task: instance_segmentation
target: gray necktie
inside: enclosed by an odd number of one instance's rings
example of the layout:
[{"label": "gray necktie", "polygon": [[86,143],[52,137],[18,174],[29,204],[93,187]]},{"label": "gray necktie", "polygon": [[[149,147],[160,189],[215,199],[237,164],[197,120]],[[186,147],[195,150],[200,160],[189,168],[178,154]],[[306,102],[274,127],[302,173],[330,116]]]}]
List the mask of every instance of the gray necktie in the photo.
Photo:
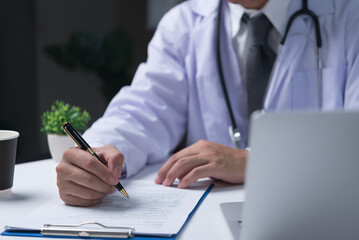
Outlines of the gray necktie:
[{"label": "gray necktie", "polygon": [[251,41],[249,45],[248,56],[247,54],[246,71],[247,97],[248,101],[248,112],[249,116],[253,111],[263,108],[263,104],[265,92],[272,68],[276,55],[269,46],[267,40],[269,31],[272,27],[272,25],[265,15],[260,15],[260,16],[248,19],[248,36]]}]

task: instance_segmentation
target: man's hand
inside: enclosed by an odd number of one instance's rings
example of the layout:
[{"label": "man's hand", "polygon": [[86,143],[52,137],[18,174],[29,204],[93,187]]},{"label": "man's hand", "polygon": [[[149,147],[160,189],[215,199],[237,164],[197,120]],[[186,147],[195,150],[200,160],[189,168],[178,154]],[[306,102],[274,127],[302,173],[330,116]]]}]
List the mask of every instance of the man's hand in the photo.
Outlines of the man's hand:
[{"label": "man's hand", "polygon": [[163,184],[166,186],[170,186],[177,177],[180,181],[178,187],[185,188],[200,178],[209,177],[232,183],[243,183],[245,176],[245,168],[248,151],[246,150],[230,148],[226,146],[204,140],[200,140],[194,144],[176,153],[163,165],[159,171],[155,182],[158,184]]},{"label": "man's hand", "polygon": [[116,191],[113,185],[117,184],[121,175],[124,158],[123,154],[115,147],[109,145],[98,148],[93,148],[97,155],[107,163],[107,167],[90,154],[89,153],[78,148],[69,148],[64,152],[62,160],[56,168],[57,174],[57,183],[59,190],[59,194],[62,200],[68,205],[81,206],[90,206],[100,203],[105,196]]}]

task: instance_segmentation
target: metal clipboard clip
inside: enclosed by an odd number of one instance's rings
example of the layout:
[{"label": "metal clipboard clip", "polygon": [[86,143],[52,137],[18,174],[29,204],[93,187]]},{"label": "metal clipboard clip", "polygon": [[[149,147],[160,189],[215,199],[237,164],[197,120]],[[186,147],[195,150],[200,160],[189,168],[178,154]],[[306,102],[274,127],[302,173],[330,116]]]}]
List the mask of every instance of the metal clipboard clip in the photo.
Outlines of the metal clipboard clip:
[{"label": "metal clipboard clip", "polygon": [[106,226],[102,224],[95,222],[84,222],[86,223],[77,224],[71,225],[73,224],[64,224],[60,225],[48,224],[44,224],[41,229],[41,234],[48,236],[66,236],[87,237],[91,237],[114,238],[129,238],[133,237],[134,228],[128,227],[124,227]]}]

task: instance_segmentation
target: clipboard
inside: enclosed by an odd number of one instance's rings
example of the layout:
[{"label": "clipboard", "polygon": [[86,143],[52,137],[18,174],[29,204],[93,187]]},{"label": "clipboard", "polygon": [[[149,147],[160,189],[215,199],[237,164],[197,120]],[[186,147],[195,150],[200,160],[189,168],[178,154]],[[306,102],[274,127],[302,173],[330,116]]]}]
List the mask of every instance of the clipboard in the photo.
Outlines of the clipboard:
[{"label": "clipboard", "polygon": [[[40,232],[37,230],[26,229],[14,227],[5,226],[5,232],[12,233],[16,234],[19,233],[29,234],[33,232],[34,234],[38,233],[37,237],[38,236],[49,237],[49,236],[58,237],[80,237],[103,238],[130,238],[134,236],[133,234],[134,228],[129,227],[124,227],[108,226],[95,222],[87,222],[79,224],[66,224],[58,225],[48,224],[44,224],[41,228]],[[7,236],[13,236],[12,234]]]},{"label": "clipboard", "polygon": [[1,232],[1,236],[33,237],[50,238],[58,238],[99,239],[105,239],[107,240],[118,239],[145,240],[153,239],[164,240],[174,240],[184,228],[209,193],[213,188],[215,184],[211,184],[204,193],[188,216],[186,220],[178,232],[170,236],[141,235],[137,235],[134,228],[130,227],[116,226],[108,226],[95,222],[86,222],[78,224],[63,224],[59,225],[47,224],[43,224],[40,230],[38,229],[33,229],[5,226],[5,231]]}]

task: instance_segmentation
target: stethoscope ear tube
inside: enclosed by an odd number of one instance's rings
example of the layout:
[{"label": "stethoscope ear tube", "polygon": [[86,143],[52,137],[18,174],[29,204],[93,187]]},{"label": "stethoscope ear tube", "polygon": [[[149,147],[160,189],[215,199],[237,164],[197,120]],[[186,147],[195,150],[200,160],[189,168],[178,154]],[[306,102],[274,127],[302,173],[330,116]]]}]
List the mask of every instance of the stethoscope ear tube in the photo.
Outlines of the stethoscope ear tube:
[{"label": "stethoscope ear tube", "polygon": [[231,123],[232,124],[229,128],[229,134],[234,144],[238,149],[239,147],[239,143],[241,139],[241,135],[239,131],[237,129],[237,125],[235,120],[234,115],[230,101],[228,92],[225,83],[222,65],[221,63],[220,42],[220,30],[221,18],[222,0],[220,0],[219,3],[217,16],[216,35],[216,49],[217,67],[220,80],[225,100],[230,117]]},{"label": "stethoscope ear tube", "polygon": [[[321,53],[322,41],[320,29],[319,20],[316,14],[308,8],[308,0],[302,0],[302,9],[296,11],[289,19],[285,31],[284,35],[282,39],[278,51],[277,58],[273,65],[273,69],[275,69],[283,46],[284,45],[290,29],[295,18],[301,15],[307,15],[311,17],[314,23],[315,28],[317,51],[317,59],[318,81],[318,109],[322,111],[323,105],[323,92],[322,69],[322,58]],[[231,126],[229,128],[229,134],[234,144],[238,149],[241,138],[241,134],[238,130],[231,104],[229,99],[229,95],[226,87],[225,82],[221,61],[220,44],[220,36],[221,14],[222,4],[223,0],[220,0],[218,7],[216,27],[216,52],[217,64],[218,72],[225,99],[226,104],[229,112],[231,122]],[[272,79],[273,70],[272,69],[268,83],[264,98],[265,101],[267,92]]]},{"label": "stethoscope ear tube", "polygon": [[314,24],[315,30],[316,39],[317,53],[317,59],[318,81],[318,110],[322,110],[323,106],[323,91],[322,70],[322,60],[321,53],[322,41],[319,21],[318,16],[312,11],[308,8],[308,0],[302,0],[302,9],[299,10],[292,14],[292,15],[289,19],[288,23],[285,30],[285,33],[280,43],[280,45],[284,45],[289,32],[291,26],[295,19],[296,18],[301,15],[306,15],[312,18]]},{"label": "stethoscope ear tube", "polygon": [[321,47],[317,47],[317,58],[318,78],[318,107],[319,111],[323,109],[323,86],[322,69],[322,62],[321,51]]},{"label": "stethoscope ear tube", "polygon": [[237,128],[229,97],[227,89],[225,83],[222,65],[221,60],[220,43],[220,30],[221,18],[222,0],[220,0],[219,3],[217,17],[216,36],[216,49],[217,67],[219,76],[225,99],[226,104],[228,108],[233,129],[237,129]]}]

